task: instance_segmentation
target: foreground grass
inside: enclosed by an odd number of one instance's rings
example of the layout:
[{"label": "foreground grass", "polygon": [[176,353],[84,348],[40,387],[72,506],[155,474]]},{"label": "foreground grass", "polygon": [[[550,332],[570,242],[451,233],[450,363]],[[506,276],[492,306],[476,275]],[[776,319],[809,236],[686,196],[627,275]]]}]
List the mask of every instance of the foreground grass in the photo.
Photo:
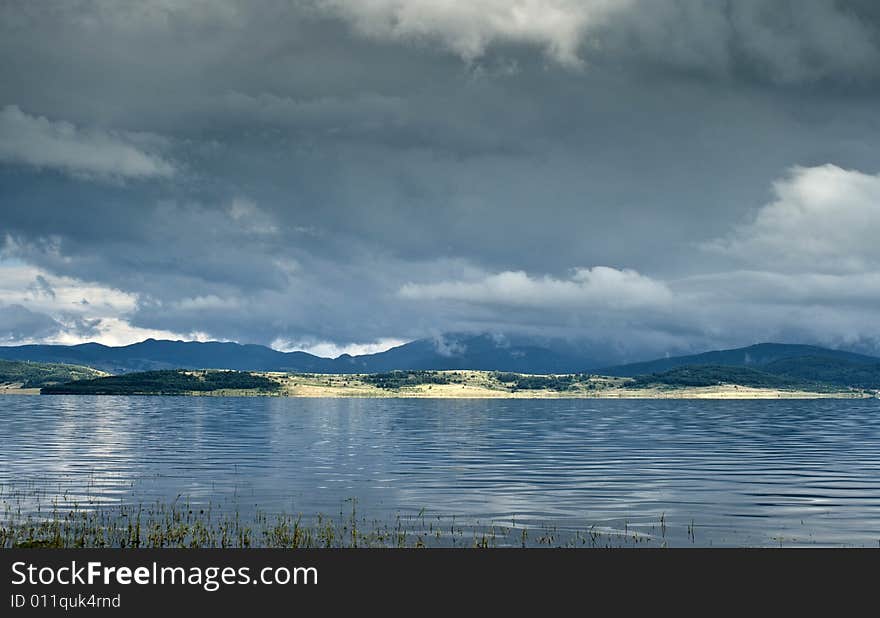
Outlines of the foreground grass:
[{"label": "foreground grass", "polygon": [[561,531],[552,527],[527,527],[512,525],[457,524],[455,517],[427,516],[424,511],[413,515],[398,515],[391,521],[370,520],[357,514],[356,502],[352,499],[350,512],[330,517],[319,515],[307,519],[300,515],[256,513],[249,515],[204,507],[195,507],[180,501],[133,506],[118,505],[83,508],[75,505],[64,509],[54,504],[46,513],[41,509],[27,513],[6,500],[0,524],[0,548],[360,548],[411,548],[444,547],[483,548],[498,547],[591,547],[666,546],[666,526],[663,517],[649,534],[627,530],[617,531],[592,528]]}]

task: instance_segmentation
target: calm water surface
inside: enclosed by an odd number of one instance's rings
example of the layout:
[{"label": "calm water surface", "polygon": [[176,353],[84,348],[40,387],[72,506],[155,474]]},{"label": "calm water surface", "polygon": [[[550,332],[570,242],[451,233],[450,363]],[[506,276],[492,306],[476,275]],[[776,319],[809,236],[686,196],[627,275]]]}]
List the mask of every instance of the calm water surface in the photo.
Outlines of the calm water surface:
[{"label": "calm water surface", "polygon": [[4,396],[0,400],[0,487],[41,493],[41,499],[93,504],[173,500],[180,494],[192,503],[247,510],[331,515],[347,509],[354,497],[359,510],[379,519],[421,511],[473,521],[579,529],[654,530],[663,515],[673,544],[691,544],[686,528],[693,521],[698,545],[836,544],[877,546],[880,541],[880,400],[773,401],[573,400],[371,400],[252,398]]}]

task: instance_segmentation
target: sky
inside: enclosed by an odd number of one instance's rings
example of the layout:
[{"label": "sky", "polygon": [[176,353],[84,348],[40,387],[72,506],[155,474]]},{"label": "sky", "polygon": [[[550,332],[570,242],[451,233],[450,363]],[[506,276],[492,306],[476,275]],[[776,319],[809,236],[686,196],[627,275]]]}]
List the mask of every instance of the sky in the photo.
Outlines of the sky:
[{"label": "sky", "polygon": [[0,7],[0,343],[131,343],[148,337],[257,343],[327,355],[374,352],[411,339],[467,332],[564,340],[624,361],[767,341],[814,343],[880,354],[880,6],[870,0],[469,0],[197,0],[37,2],[9,0]]}]

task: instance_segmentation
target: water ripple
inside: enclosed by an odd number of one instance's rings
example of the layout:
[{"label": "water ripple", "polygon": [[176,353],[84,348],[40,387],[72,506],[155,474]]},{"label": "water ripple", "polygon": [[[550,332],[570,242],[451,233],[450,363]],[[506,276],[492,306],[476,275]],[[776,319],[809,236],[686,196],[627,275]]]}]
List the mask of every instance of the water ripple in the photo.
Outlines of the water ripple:
[{"label": "water ripple", "polygon": [[0,397],[0,485],[31,488],[52,500],[100,504],[186,497],[195,503],[235,504],[237,508],[333,513],[345,509],[345,499],[357,497],[358,508],[376,517],[421,511],[472,519],[550,524],[564,528],[654,526],[662,515],[673,539],[685,543],[687,526],[696,523],[700,544],[769,544],[782,537],[796,543],[877,545],[880,531],[880,402],[871,400],[769,401],[585,401],[315,400],[270,398],[56,397]]}]

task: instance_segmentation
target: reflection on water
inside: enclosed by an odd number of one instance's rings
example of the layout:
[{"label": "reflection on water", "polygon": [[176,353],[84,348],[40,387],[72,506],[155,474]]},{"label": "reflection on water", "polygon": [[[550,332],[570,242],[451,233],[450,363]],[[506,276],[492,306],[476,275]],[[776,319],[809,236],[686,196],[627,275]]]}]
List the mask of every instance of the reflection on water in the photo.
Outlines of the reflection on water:
[{"label": "reflection on water", "polygon": [[688,544],[687,527],[694,521],[697,544],[847,544],[877,546],[880,533],[880,400],[775,401],[453,400],[368,400],[253,398],[115,397],[5,397],[0,398],[0,485],[42,494],[42,501],[87,504],[173,500],[180,494],[194,503],[297,513],[336,513],[347,508],[346,499],[357,498],[358,509],[376,518],[426,511],[473,520],[579,528],[651,529],[664,516],[671,540]]}]

